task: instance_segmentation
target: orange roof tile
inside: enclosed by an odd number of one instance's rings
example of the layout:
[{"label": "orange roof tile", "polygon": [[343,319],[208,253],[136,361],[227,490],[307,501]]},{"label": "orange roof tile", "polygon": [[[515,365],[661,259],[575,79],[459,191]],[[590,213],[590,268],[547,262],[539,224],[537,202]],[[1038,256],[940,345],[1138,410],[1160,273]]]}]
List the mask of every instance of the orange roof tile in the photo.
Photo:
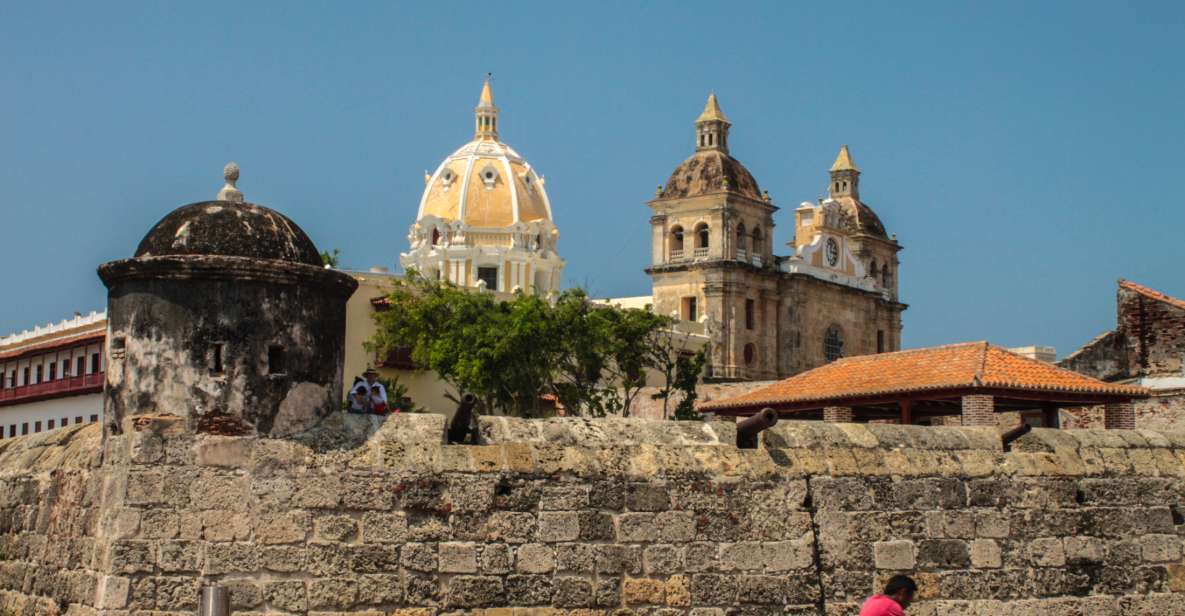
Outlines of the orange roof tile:
[{"label": "orange roof tile", "polygon": [[1168,295],[1128,280],[1119,279],[1119,287],[1133,291],[1151,299],[1167,303],[1175,306],[1179,308],[1185,309],[1185,301]]},{"label": "orange roof tile", "polygon": [[888,353],[848,357],[791,377],[764,388],[731,398],[704,403],[698,408],[705,411],[805,403],[941,390],[970,388],[1117,396],[1145,397],[1150,393],[1143,387],[1108,383],[1037,360],[1022,356],[985,342],[971,342]]}]

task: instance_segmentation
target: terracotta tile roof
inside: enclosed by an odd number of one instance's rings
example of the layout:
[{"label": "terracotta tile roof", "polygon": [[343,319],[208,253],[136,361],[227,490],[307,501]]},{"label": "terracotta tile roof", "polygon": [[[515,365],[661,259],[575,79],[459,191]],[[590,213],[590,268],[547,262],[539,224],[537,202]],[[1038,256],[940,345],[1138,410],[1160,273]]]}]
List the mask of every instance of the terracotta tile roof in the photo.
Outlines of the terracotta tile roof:
[{"label": "terracotta tile roof", "polygon": [[1185,301],[1165,294],[1131,281],[1119,279],[1119,287],[1127,289],[1154,300],[1167,303],[1185,310]]},{"label": "terracotta tile roof", "polygon": [[1019,355],[983,341],[845,358],[778,382],[768,387],[735,397],[704,403],[698,408],[707,411],[828,401],[929,391],[972,388],[1117,396],[1145,397],[1150,393],[1145,388],[1104,382],[1051,364]]}]

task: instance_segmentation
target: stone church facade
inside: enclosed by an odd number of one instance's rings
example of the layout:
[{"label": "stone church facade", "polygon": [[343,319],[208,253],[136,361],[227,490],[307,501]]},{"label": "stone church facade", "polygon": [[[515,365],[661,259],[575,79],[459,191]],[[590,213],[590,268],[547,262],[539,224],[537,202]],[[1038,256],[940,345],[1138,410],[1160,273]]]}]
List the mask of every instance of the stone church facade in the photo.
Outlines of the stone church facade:
[{"label": "stone church facade", "polygon": [[844,145],[830,171],[829,196],[813,204],[805,202],[795,210],[795,237],[791,256],[774,255],[772,241],[776,207],[744,165],[730,155],[728,143],[730,124],[713,94],[696,122],[696,152],[678,167],[651,201],[652,257],[647,272],[652,278],[654,311],[676,316],[681,320],[701,323],[712,342],[710,380],[760,380],[786,377],[845,356],[900,350],[902,313],[908,306],[898,301],[898,253],[903,247],[886,233],[876,213],[859,198],[860,172]]}]

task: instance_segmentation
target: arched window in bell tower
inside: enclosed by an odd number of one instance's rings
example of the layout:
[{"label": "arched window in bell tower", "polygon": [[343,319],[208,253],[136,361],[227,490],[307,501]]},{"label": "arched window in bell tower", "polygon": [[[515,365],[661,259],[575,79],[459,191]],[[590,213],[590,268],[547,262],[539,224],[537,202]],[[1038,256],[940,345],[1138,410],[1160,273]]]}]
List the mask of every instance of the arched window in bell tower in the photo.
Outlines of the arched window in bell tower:
[{"label": "arched window in bell tower", "polygon": [[764,247],[763,244],[764,238],[760,227],[758,227],[753,230],[752,237],[752,253],[755,255],[762,255]]},{"label": "arched window in bell tower", "polygon": [[682,227],[677,225],[671,229],[670,236],[670,245],[669,243],[670,259],[679,258],[683,256],[684,244],[684,231]]},{"label": "arched window in bell tower", "polygon": [[708,249],[710,244],[709,242],[710,236],[708,225],[702,222],[697,224],[695,228],[696,240],[696,249]]}]

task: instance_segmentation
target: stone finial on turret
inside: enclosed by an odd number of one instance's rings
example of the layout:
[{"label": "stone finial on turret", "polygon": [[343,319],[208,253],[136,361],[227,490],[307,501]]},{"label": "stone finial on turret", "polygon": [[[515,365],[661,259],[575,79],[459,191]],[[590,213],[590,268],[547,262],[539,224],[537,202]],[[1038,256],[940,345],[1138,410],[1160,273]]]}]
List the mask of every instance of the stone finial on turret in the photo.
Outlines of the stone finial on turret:
[{"label": "stone finial on turret", "polygon": [[236,183],[240,175],[240,170],[237,164],[232,161],[227,164],[224,168],[224,174],[225,184],[218,193],[217,199],[223,201],[228,201],[240,203],[244,202],[244,194],[237,188]]}]

